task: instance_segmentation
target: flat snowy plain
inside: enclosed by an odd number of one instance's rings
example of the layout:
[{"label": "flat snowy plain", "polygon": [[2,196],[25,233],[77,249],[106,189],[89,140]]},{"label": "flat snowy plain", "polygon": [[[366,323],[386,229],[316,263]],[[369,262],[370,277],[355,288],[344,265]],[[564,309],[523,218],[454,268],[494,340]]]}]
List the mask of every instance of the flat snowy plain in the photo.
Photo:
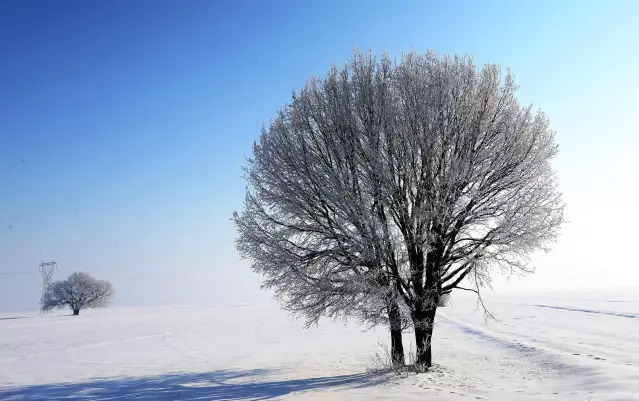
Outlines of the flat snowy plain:
[{"label": "flat snowy plain", "polygon": [[[519,400],[639,400],[639,291],[589,291],[493,297],[486,303],[500,321],[486,323],[473,298],[454,295],[449,306],[439,310],[434,342],[434,367],[428,374],[369,374],[376,353],[383,354],[379,342],[389,343],[385,328],[368,330],[358,325],[324,321],[317,327],[304,329],[302,320],[294,320],[274,306],[115,308],[83,312],[79,317],[12,313],[0,314],[0,400],[264,400],[268,399],[311,400]],[[410,342],[411,334],[405,333],[406,349],[414,349]]]}]

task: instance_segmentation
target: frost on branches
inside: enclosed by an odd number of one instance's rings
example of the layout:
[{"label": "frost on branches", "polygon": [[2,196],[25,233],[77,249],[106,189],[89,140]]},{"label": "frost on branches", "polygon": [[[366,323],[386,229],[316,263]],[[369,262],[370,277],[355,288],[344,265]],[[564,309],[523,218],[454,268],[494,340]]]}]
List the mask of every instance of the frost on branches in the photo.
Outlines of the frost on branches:
[{"label": "frost on branches", "polygon": [[563,203],[550,162],[558,151],[547,117],[519,104],[515,96],[516,85],[509,71],[503,77],[498,66],[490,63],[479,71],[469,57],[441,57],[434,54],[407,53],[397,62],[356,52],[345,68],[331,68],[324,78],[312,78],[263,131],[245,170],[248,186],[243,212],[233,214],[240,234],[236,244],[242,256],[251,259],[253,269],[265,277],[264,286],[274,289],[284,308],[306,317],[310,325],[323,316],[356,318],[371,324],[390,324],[394,359],[403,363],[401,331],[409,320],[415,332],[418,365],[430,367],[433,324],[440,298],[457,288],[476,292],[489,283],[492,271],[501,270],[510,273],[530,273],[529,257],[534,250],[545,250],[557,238],[563,219]]}]

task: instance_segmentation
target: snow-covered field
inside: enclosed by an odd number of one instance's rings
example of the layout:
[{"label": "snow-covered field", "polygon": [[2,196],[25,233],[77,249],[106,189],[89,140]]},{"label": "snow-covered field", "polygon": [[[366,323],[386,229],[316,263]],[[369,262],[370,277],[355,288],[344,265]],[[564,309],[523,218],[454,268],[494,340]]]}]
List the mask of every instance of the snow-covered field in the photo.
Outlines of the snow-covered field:
[{"label": "snow-covered field", "polygon": [[[472,298],[454,296],[450,306],[440,310],[434,341],[435,366],[428,374],[382,375],[366,374],[372,366],[375,353],[382,353],[379,342],[388,343],[386,331],[382,328],[367,331],[358,326],[326,321],[310,329],[272,306],[117,308],[85,312],[79,316],[38,316],[34,314],[0,314],[0,400],[253,400],[276,399],[315,400],[460,400],[477,399],[500,400],[639,400],[639,296],[637,291],[590,291],[491,298],[488,305],[501,321],[485,323]],[[411,347],[408,332],[405,337],[407,349]]]}]

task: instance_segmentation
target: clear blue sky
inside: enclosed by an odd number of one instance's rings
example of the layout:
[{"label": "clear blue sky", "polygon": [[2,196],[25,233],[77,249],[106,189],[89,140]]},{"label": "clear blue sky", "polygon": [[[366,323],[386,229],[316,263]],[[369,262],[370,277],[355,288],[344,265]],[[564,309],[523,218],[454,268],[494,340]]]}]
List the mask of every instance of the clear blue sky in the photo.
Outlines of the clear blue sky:
[{"label": "clear blue sky", "polygon": [[[533,289],[639,285],[639,268],[633,256],[637,173],[639,66],[639,1],[426,2],[328,1],[307,2],[137,1],[16,1],[0,1],[0,310],[36,309],[41,285],[36,265],[54,258],[59,264],[58,279],[80,269],[115,283],[118,304],[255,302],[269,298],[259,290],[259,279],[236,254],[233,244],[232,210],[241,208],[244,190],[241,167],[262,127],[289,98],[291,89],[300,88],[311,74],[322,74],[332,62],[343,63],[354,48],[386,50],[393,56],[410,49],[473,54],[479,64],[492,60],[512,69],[521,87],[519,99],[543,108],[551,118],[561,149],[556,165],[568,206],[569,223],[554,252],[536,258],[539,274],[508,286],[498,280],[496,288]],[[3,275],[29,270],[31,274]]]}]

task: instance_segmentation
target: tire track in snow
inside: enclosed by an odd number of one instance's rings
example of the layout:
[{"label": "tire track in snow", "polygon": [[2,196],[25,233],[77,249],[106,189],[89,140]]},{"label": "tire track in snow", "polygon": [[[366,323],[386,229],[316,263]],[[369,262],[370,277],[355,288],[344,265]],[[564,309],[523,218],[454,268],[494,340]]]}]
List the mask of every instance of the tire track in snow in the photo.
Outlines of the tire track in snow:
[{"label": "tire track in snow", "polygon": [[458,328],[462,332],[489,343],[497,347],[518,353],[525,357],[533,364],[539,365],[551,371],[560,372],[564,374],[577,374],[585,372],[588,368],[580,364],[569,363],[569,357],[571,353],[550,347],[545,344],[542,347],[536,340],[524,335],[520,335],[516,340],[505,336],[501,333],[498,334],[484,328],[441,314],[440,317]]},{"label": "tire track in snow", "polygon": [[[639,366],[605,358],[596,355],[598,350],[586,344],[579,344],[579,349],[567,349],[563,343],[551,343],[547,339],[534,337],[521,333],[495,332],[473,324],[441,314],[441,318],[454,325],[463,332],[493,344],[499,347],[509,349],[523,354],[532,358],[533,362],[552,367],[563,372],[579,373],[591,369],[583,364],[570,362],[579,359],[585,359],[591,362],[601,363],[633,370],[639,370]],[[517,339],[510,338],[513,334],[517,334]]]},{"label": "tire track in snow", "polygon": [[98,348],[115,344],[133,342],[140,341],[152,338],[163,337],[170,336],[170,333],[161,333],[159,334],[146,335],[140,336],[132,337],[114,341],[110,341],[94,343],[81,346],[68,348],[64,349],[64,351],[71,351],[84,350]]},{"label": "tire track in snow", "polygon": [[578,312],[605,315],[622,317],[634,319],[639,318],[639,314],[628,313],[620,312],[615,312],[596,310],[581,308],[577,308],[558,306],[551,305],[533,304],[522,304],[522,305],[542,308],[546,308],[562,310]]},{"label": "tire track in snow", "polygon": [[[39,357],[50,354],[64,352],[72,352],[92,349],[99,348],[122,343],[127,343],[141,341],[153,338],[166,337],[173,335],[170,333],[160,333],[158,334],[146,335],[127,338],[111,341],[93,343],[72,347],[56,349],[52,349],[38,352],[32,352],[27,355],[27,358]],[[8,363],[23,359],[25,357],[11,357],[7,358],[0,358],[0,363]]]}]

